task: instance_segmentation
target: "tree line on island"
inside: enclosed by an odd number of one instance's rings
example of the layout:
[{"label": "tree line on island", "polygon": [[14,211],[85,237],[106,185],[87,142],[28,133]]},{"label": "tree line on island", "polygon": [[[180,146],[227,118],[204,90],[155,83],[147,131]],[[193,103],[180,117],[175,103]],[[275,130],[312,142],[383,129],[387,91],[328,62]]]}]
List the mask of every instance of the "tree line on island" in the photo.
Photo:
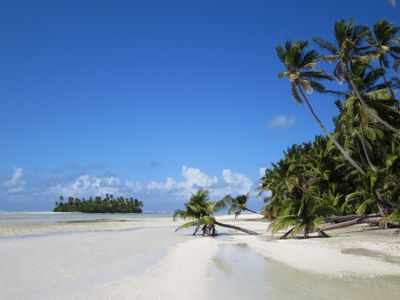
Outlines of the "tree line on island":
[{"label": "tree line on island", "polygon": [[[313,39],[316,46],[323,50],[323,55],[311,48],[308,41],[297,40],[293,41],[287,40],[285,44],[276,48],[277,54],[285,69],[277,76],[289,79],[291,94],[297,103],[304,104],[326,136],[316,136],[313,141],[289,147],[284,153],[284,157],[270,168],[266,169],[258,187],[259,192],[269,192],[262,213],[271,220],[272,233],[282,230],[287,230],[283,237],[290,235],[295,236],[301,233],[306,237],[311,233],[317,232],[322,236],[327,236],[325,231],[354,224],[367,223],[383,227],[399,225],[400,219],[400,102],[396,97],[400,82],[396,75],[400,70],[400,46],[399,27],[386,20],[378,21],[372,28],[349,21],[341,20],[335,23],[333,42],[318,37]],[[175,212],[174,217],[190,218],[194,220],[179,227],[202,226],[204,235],[214,235],[217,222],[213,214],[224,205],[230,205],[230,212],[240,212],[245,210],[247,198],[233,198],[212,202],[208,198],[208,193],[199,190],[185,205],[185,210]],[[311,104],[309,95],[316,91],[335,101],[338,112],[333,121],[335,128],[331,132],[320,119]],[[325,70],[317,69],[320,63],[335,63],[334,68]],[[336,90],[331,83],[328,88],[322,83],[336,80],[342,88]],[[333,220],[339,224],[329,225]]]},{"label": "tree line on island", "polygon": [[87,200],[78,198],[70,197],[65,201],[63,196],[60,196],[59,200],[55,204],[54,212],[72,212],[95,213],[143,213],[143,202],[135,198],[124,198],[122,197],[114,198],[113,195],[106,194],[104,198],[98,196],[93,198],[91,197]]}]

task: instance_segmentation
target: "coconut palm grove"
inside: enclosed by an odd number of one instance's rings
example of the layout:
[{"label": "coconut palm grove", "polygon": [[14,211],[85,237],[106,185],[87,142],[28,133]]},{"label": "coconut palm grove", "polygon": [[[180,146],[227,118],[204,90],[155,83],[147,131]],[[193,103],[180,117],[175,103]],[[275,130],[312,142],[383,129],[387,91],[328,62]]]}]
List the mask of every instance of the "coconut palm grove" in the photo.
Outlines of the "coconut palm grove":
[{"label": "coconut palm grove", "polygon": [[[311,141],[293,145],[286,150],[281,160],[266,169],[258,187],[260,194],[266,192],[262,214],[271,221],[272,234],[282,229],[287,231],[282,237],[302,235],[306,237],[313,232],[327,238],[326,231],[357,224],[366,223],[384,228],[399,226],[400,218],[400,103],[397,97],[400,82],[398,76],[400,69],[400,27],[388,20],[379,20],[371,27],[342,19],[333,24],[332,36],[314,37],[310,40],[286,40],[276,47],[277,58],[282,64],[282,70],[276,75],[288,82],[288,90],[293,98],[293,105],[303,105],[323,131]],[[250,210],[246,207],[247,195],[242,195],[236,198],[229,196],[220,201],[211,202],[207,191],[201,189],[185,204],[186,210],[176,210],[174,217],[195,219],[177,228],[196,226],[195,235],[201,225],[204,235],[216,235],[215,225],[220,225],[213,214],[228,205],[236,217],[243,211]],[[312,105],[314,93],[321,93],[327,100],[336,103],[337,113],[332,120],[336,128],[331,132],[318,116]]]},{"label": "coconut palm grove", "polygon": [[63,196],[60,196],[59,201],[56,201],[55,205],[54,212],[72,212],[95,213],[142,213],[143,202],[137,199],[120,197],[114,198],[113,194],[106,194],[104,198],[99,196],[92,198],[91,196],[88,200],[78,198],[70,197],[65,201]]}]

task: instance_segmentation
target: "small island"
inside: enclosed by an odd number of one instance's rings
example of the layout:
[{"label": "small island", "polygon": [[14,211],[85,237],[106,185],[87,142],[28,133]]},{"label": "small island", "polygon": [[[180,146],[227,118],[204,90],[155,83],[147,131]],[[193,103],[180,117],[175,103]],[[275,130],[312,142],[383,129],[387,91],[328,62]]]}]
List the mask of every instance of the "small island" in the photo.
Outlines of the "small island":
[{"label": "small island", "polygon": [[59,201],[55,202],[55,207],[52,212],[72,212],[95,213],[143,213],[143,202],[135,198],[124,198],[122,197],[114,198],[113,195],[106,194],[104,198],[99,196],[91,197],[87,200],[78,198],[70,197],[65,201],[63,196],[59,196]]}]

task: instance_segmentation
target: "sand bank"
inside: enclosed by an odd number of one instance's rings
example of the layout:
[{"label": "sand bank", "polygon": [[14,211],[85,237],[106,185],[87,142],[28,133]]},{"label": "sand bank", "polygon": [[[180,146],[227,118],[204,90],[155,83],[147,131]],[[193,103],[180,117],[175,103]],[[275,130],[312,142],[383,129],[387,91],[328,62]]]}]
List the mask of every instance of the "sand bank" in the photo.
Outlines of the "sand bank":
[{"label": "sand bank", "polygon": [[81,299],[212,299],[212,295],[209,294],[208,270],[216,253],[218,246],[218,240],[205,238],[203,239],[191,239],[172,248],[167,256],[163,260],[151,267],[142,274],[117,281],[108,284],[96,286],[93,294],[84,295]]},{"label": "sand bank", "polygon": [[[296,294],[297,299],[336,299],[350,296],[354,299],[384,295],[386,299],[396,299],[397,282],[400,278],[400,230],[372,230],[364,226],[357,226],[330,232],[333,238],[325,239],[319,238],[282,240],[272,239],[267,230],[268,224],[260,220],[258,215],[243,215],[237,221],[231,216],[218,216],[218,220],[247,228],[259,232],[261,236],[250,236],[218,227],[219,236],[215,238],[190,235],[193,230],[173,231],[181,222],[174,222],[169,218],[151,218],[129,221],[86,222],[58,224],[25,224],[0,226],[0,299],[209,299],[225,297],[240,299],[251,296],[255,299],[264,299],[266,295],[275,295],[275,299],[287,299]],[[246,286],[252,287],[246,293]]]},{"label": "sand bank", "polygon": [[[355,275],[362,276],[400,276],[400,229],[381,230],[377,229],[372,229],[367,225],[361,225],[330,231],[331,238],[288,239],[284,240],[278,239],[282,232],[273,237],[266,230],[269,224],[257,221],[255,214],[247,216],[242,216],[235,223],[263,234],[262,236],[232,235],[232,239],[239,243],[245,243],[261,255],[285,264],[298,270],[333,276]],[[227,222],[234,222],[230,215],[221,217]]]}]

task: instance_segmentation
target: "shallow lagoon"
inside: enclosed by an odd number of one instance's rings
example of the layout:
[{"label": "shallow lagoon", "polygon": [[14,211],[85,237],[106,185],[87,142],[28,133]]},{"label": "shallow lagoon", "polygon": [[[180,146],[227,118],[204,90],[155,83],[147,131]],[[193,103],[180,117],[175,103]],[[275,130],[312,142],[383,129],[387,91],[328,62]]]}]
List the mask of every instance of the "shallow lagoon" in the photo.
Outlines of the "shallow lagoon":
[{"label": "shallow lagoon", "polygon": [[44,223],[44,224],[60,222],[83,222],[87,221],[128,220],[145,218],[149,218],[170,216],[173,214],[170,212],[148,212],[137,214],[125,214],[95,213],[91,214],[79,213],[69,213],[61,212],[63,213],[51,212],[0,212],[0,224],[9,224],[32,223]]},{"label": "shallow lagoon", "polygon": [[[244,242],[237,242],[237,234],[225,230],[216,238],[193,237],[190,231],[185,230],[175,233],[176,223],[161,214],[135,214],[129,215],[107,214],[41,213],[9,213],[0,215],[0,236],[6,229],[8,235],[0,238],[0,299],[134,299],[136,294],[140,290],[145,293],[152,289],[152,294],[141,299],[184,299],[178,295],[167,292],[171,286],[184,294],[185,290],[194,299],[379,299],[398,299],[400,277],[391,276],[369,277],[347,275],[343,277],[322,275],[301,271],[265,257]],[[398,257],[381,256],[378,252],[355,248],[344,248],[341,253],[352,256],[366,256],[398,264]],[[190,251],[176,252],[177,245],[191,243]],[[203,269],[205,276],[193,281],[193,275]],[[193,251],[204,253],[205,258],[200,256],[202,262],[197,261]],[[181,273],[179,280],[172,279],[170,272]],[[159,287],[169,280],[170,285],[163,290]],[[30,229],[26,231],[16,230],[21,227]],[[175,251],[177,255],[172,255],[172,260],[167,258]],[[16,228],[13,235],[9,228]],[[211,245],[213,250],[208,250],[207,245]],[[135,282],[140,282],[140,286],[135,286]],[[197,247],[203,243],[202,249]],[[263,224],[253,223],[258,226]],[[199,289],[197,284],[203,287]]]},{"label": "shallow lagoon", "polygon": [[[376,277],[378,278],[349,276],[344,277],[324,276],[307,272],[302,272],[261,256],[243,243],[232,243],[228,242],[220,245],[217,255],[213,259],[213,265],[210,270],[210,278],[212,285],[212,294],[218,299],[228,298],[234,299],[348,299],[356,300],[375,299],[381,299],[392,300],[399,299],[400,287],[399,289],[400,278],[392,276]],[[359,252],[354,255],[361,255]]]}]

